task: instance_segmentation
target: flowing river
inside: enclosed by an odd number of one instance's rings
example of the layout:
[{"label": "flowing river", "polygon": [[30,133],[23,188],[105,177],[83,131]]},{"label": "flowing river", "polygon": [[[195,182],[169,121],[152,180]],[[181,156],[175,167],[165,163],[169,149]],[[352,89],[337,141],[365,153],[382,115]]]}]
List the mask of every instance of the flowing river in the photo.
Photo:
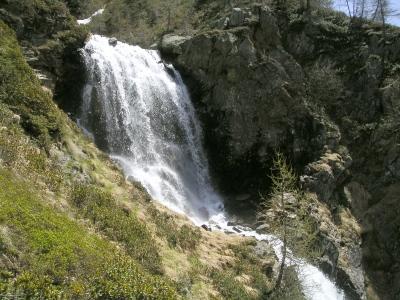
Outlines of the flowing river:
[{"label": "flowing river", "polygon": [[[201,143],[202,132],[187,90],[178,72],[171,66],[162,61],[157,51],[146,50],[119,42],[115,45],[110,45],[108,38],[97,35],[93,35],[82,51],[87,71],[87,81],[84,89],[79,124],[86,134],[92,138],[101,149],[109,153],[112,158],[119,162],[127,178],[140,181],[152,197],[175,211],[186,214],[196,225],[207,223],[217,224],[224,229],[229,229],[222,199],[212,186],[208,165]],[[304,292],[308,299],[344,299],[344,294],[317,268],[293,257],[288,259],[297,265],[299,277],[303,279]],[[259,235],[252,231],[247,231],[243,234],[270,241],[277,255],[280,256],[281,241],[269,235]]]}]

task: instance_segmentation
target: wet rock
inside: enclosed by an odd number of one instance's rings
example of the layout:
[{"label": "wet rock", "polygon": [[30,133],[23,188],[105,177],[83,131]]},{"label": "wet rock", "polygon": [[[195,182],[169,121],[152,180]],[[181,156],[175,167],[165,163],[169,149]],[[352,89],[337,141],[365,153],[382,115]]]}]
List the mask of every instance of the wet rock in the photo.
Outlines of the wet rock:
[{"label": "wet rock", "polygon": [[[211,33],[203,33],[186,40],[180,37],[178,54],[173,56],[175,43],[165,43],[171,37],[165,36],[161,42],[164,46],[160,47],[161,51],[180,71],[184,72],[194,95],[193,100],[204,126],[206,142],[210,147],[211,164],[223,188],[228,190],[249,191],[251,186],[259,186],[262,179],[254,177],[254,174],[264,174],[268,172],[272,150],[283,144],[296,149],[296,155],[303,158],[316,149],[310,149],[309,144],[303,140],[311,137],[304,137],[303,133],[311,131],[304,127],[310,117],[305,106],[301,105],[305,82],[300,65],[295,62],[292,57],[279,46],[280,37],[276,19],[268,8],[258,6],[246,15],[261,21],[251,27],[237,27]],[[234,14],[240,19],[245,15],[243,10],[235,10]],[[252,167],[236,168],[237,165]],[[295,147],[292,141],[298,141]]]},{"label": "wet rock", "polygon": [[235,225],[232,229],[236,231],[237,233],[241,233],[243,231],[240,229],[236,226]]},{"label": "wet rock", "polygon": [[245,201],[249,199],[250,199],[251,195],[249,194],[241,194],[243,195],[239,195],[234,198],[236,201]]},{"label": "wet rock", "polygon": [[128,182],[135,182],[136,181],[134,177],[132,175],[128,175],[126,179]]},{"label": "wet rock", "polygon": [[229,235],[232,234],[237,234],[237,232],[229,230],[225,230],[224,232]]},{"label": "wet rock", "polygon": [[251,231],[253,230],[249,227],[240,225],[236,225],[238,226],[234,226],[239,230],[244,231]]},{"label": "wet rock", "polygon": [[212,231],[211,227],[206,224],[204,224],[200,226],[202,228],[207,231],[211,231],[210,232]]},{"label": "wet rock", "polygon": [[256,232],[260,234],[267,233],[269,228],[270,228],[270,225],[268,224],[263,224],[261,225],[256,228]]},{"label": "wet rock", "polygon": [[116,46],[118,42],[118,40],[114,37],[108,39],[108,43],[112,46]]}]

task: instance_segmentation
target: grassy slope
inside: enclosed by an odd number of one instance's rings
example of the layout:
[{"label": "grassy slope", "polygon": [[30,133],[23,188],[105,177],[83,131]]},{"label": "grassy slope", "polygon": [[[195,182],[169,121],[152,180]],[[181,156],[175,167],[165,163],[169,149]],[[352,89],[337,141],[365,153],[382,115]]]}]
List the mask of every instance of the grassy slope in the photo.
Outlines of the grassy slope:
[{"label": "grassy slope", "polygon": [[[42,88],[32,69],[26,64],[13,31],[0,20],[0,253],[0,294],[7,297],[15,295],[32,299],[135,299],[173,299],[184,297],[188,292],[196,299],[214,298],[255,299],[267,288],[268,280],[258,257],[252,255],[251,245],[254,241],[224,234],[204,232],[193,226],[185,217],[171,212],[152,200],[139,184],[126,182],[122,172],[110,160],[107,155],[99,151],[52,101],[49,94]],[[245,283],[239,283],[233,275],[248,278]],[[242,243],[241,251],[235,250]]]}]

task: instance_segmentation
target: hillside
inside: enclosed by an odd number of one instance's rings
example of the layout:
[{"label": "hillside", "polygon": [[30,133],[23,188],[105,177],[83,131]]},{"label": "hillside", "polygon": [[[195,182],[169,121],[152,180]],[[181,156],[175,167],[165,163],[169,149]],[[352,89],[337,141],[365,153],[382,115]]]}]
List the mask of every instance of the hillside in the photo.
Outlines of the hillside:
[{"label": "hillside", "polygon": [[[268,243],[221,232],[210,232],[197,227],[186,217],[170,211],[154,200],[138,182],[127,181],[119,167],[88,138],[84,136],[74,121],[79,110],[85,78],[85,69],[78,51],[93,32],[115,37],[122,42],[160,49],[165,62],[172,62],[180,72],[189,90],[204,132],[204,142],[213,176],[230,213],[238,215],[235,224],[256,226],[270,222],[267,214],[255,210],[271,188],[270,171],[275,151],[280,149],[290,161],[299,175],[299,184],[306,192],[312,204],[310,209],[318,256],[314,261],[343,288],[351,299],[394,299],[400,295],[398,229],[400,225],[398,196],[400,173],[399,115],[400,103],[400,29],[366,21],[353,23],[345,15],[314,5],[310,15],[299,9],[297,1],[290,1],[286,10],[279,10],[269,1],[183,1],[143,0],[139,1],[5,0],[0,2],[0,73],[0,243],[1,255],[0,296],[6,298],[16,296],[29,299],[267,299],[303,298],[297,277],[289,272],[281,295],[269,294],[277,274],[277,258]],[[104,6],[104,13],[94,17],[88,26],[77,25],[76,20],[87,18]],[[250,212],[251,217],[240,216],[241,211]],[[298,241],[307,238],[298,234]]]}]

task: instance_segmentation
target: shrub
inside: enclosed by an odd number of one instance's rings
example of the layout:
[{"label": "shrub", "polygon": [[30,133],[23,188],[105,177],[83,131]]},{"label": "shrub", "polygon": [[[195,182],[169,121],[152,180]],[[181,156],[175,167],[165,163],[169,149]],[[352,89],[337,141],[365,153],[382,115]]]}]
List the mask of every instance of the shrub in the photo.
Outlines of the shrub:
[{"label": "shrub", "polygon": [[0,238],[3,255],[0,259],[2,290],[14,293],[22,293],[26,295],[36,295],[31,299],[57,299],[43,295],[60,294],[62,290],[69,290],[70,278],[78,281],[93,273],[102,263],[104,257],[109,256],[114,249],[109,243],[90,233],[67,216],[62,214],[52,207],[45,205],[38,192],[19,180],[14,174],[0,167],[0,224],[4,230]]},{"label": "shrub", "polygon": [[127,257],[122,255],[118,255],[113,258],[107,260],[103,267],[97,271],[95,276],[90,280],[89,287],[90,285],[89,296],[90,299],[100,299],[104,300],[109,299],[133,299],[164,300],[177,299],[175,292],[164,282],[160,278],[155,276],[151,277],[145,274],[139,265]]},{"label": "shrub", "polygon": [[100,231],[112,240],[122,243],[125,247],[126,252],[139,262],[145,268],[155,273],[162,273],[161,260],[159,253],[158,248],[150,232],[144,224],[133,214],[129,214],[116,204],[116,202],[111,193],[96,187],[87,186],[80,184],[76,184],[71,192],[71,201],[79,208],[79,212],[85,218],[89,218],[99,231]]},{"label": "shrub", "polygon": [[156,226],[156,232],[158,236],[162,238],[166,237],[168,243],[170,247],[179,247],[184,250],[189,250],[191,251],[195,250],[200,240],[201,236],[200,230],[197,228],[184,225],[178,229],[178,226],[171,215],[163,212],[161,212],[156,209],[151,207],[149,210],[152,217],[152,219]]}]

